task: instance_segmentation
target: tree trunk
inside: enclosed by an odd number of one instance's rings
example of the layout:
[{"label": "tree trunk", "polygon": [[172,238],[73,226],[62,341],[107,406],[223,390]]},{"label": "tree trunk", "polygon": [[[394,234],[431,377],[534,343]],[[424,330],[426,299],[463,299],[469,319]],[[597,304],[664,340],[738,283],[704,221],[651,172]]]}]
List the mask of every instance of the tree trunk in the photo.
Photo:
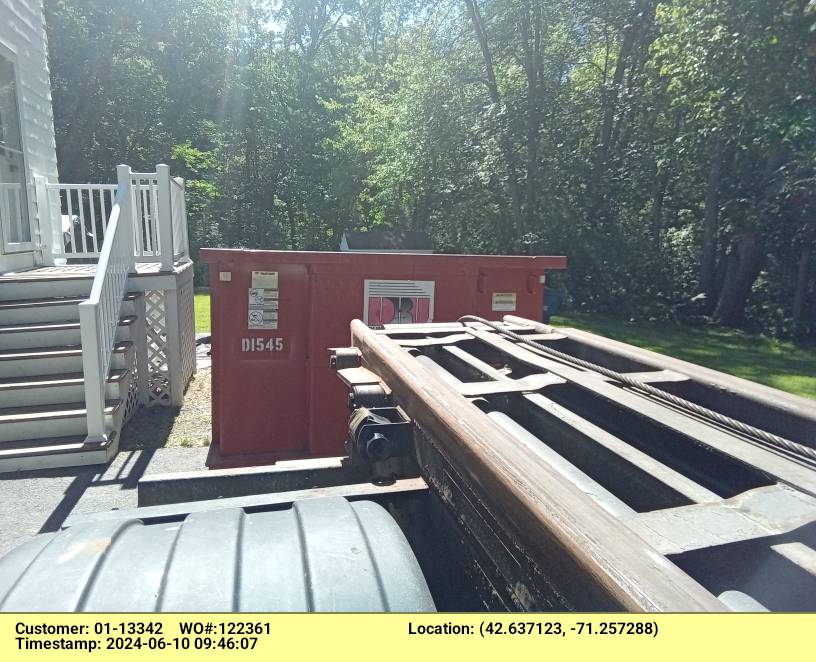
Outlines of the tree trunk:
[{"label": "tree trunk", "polygon": [[763,243],[759,233],[754,231],[736,238],[732,245],[727,261],[725,277],[713,317],[715,323],[728,326],[737,326],[743,322],[745,307],[753,285],[760,272],[763,256]]},{"label": "tree trunk", "polygon": [[[751,292],[752,286],[759,274],[764,256],[763,236],[756,229],[735,237],[728,256],[724,281],[713,317],[715,323],[733,326],[737,326],[744,321],[744,309]],[[755,186],[753,205],[758,216],[762,216],[767,201],[772,193],[771,186],[778,171],[785,161],[786,151],[781,141],[768,153],[761,183]],[[724,150],[715,145],[715,150],[724,152],[724,156],[713,155],[714,162],[720,160],[717,176],[718,181],[723,172],[729,168],[736,151],[735,145],[728,145]]]},{"label": "tree trunk", "polygon": [[624,95],[628,102],[624,108],[624,112],[618,112],[619,118],[613,129],[610,144],[615,147],[617,157],[622,158],[628,145],[633,131],[637,129],[637,117],[640,113],[645,100],[644,85],[645,80],[644,71],[649,60],[651,46],[659,34],[659,30],[655,29],[657,0],[647,0],[641,7],[640,13],[636,16],[637,26],[630,57],[630,64],[625,87]]},{"label": "tree trunk", "polygon": [[[665,198],[670,180],[670,176],[673,164],[673,160],[670,156],[662,166],[658,168],[655,179],[655,186],[653,192],[653,201],[651,219],[651,224],[655,240],[659,238],[663,225],[663,210]],[[675,115],[675,120],[670,144],[673,144],[679,134],[682,124],[682,113],[678,111]]]},{"label": "tree trunk", "polygon": [[670,171],[669,167],[664,165],[659,171],[655,179],[655,184],[653,192],[653,201],[651,219],[651,224],[655,240],[657,240],[662,232],[663,220],[663,209],[666,192],[669,183]]},{"label": "tree trunk", "polygon": [[701,269],[700,283],[702,290],[705,294],[711,310],[715,299],[715,290],[714,286],[715,278],[717,247],[719,227],[719,205],[720,187],[722,176],[723,155],[722,144],[719,140],[713,143],[713,149],[707,185],[703,231]]},{"label": "tree trunk", "polygon": [[[542,46],[542,25],[541,8],[537,3],[533,8],[527,1],[520,26],[524,52],[524,66],[527,83],[527,151],[526,196],[526,225],[528,230],[534,226],[537,203],[538,175],[538,152],[540,141],[539,85],[542,66],[541,50]],[[530,32],[530,25],[532,25],[532,36]]]},{"label": "tree trunk", "polygon": [[590,207],[592,218],[604,218],[602,212],[604,193],[603,183],[609,167],[609,156],[613,146],[612,138],[619,98],[627,68],[633,65],[632,59],[639,39],[644,31],[644,24],[650,14],[647,10],[652,4],[652,0],[643,0],[637,4],[634,12],[623,29],[621,45],[612,79],[605,87],[601,109],[601,119],[598,139],[593,160],[589,189],[591,198]]},{"label": "tree trunk", "polygon": [[289,250],[297,250],[297,224],[295,210],[292,202],[287,200],[286,209],[289,226]]},{"label": "tree trunk", "polygon": [[[464,0],[470,16],[476,38],[482,52],[486,76],[486,82],[491,101],[497,111],[501,109],[502,103],[496,79],[492,56],[482,18],[476,0]],[[510,139],[502,127],[498,127],[499,141],[508,171],[508,185],[513,209],[514,223],[517,236],[521,236],[524,232],[524,224],[521,202],[522,198],[518,180],[516,159]]]},{"label": "tree trunk", "polygon": [[797,276],[792,307],[792,314],[794,329],[798,332],[802,323],[802,317],[809,292],[811,269],[811,260],[813,245],[813,239],[814,231],[812,225],[801,248],[797,268]]},{"label": "tree trunk", "polygon": [[613,123],[620,86],[622,81],[629,52],[631,51],[633,30],[629,29],[624,34],[624,41],[618,59],[612,81],[608,86],[603,96],[602,119],[594,157],[590,185],[593,200],[592,205],[593,210],[597,211],[602,197],[602,182],[607,169]]}]

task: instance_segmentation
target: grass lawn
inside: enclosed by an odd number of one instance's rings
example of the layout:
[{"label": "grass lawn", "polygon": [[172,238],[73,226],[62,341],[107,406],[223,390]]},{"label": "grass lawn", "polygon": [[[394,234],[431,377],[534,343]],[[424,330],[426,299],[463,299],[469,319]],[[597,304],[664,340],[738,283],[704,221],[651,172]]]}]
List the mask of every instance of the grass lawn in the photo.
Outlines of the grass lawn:
[{"label": "grass lawn", "polygon": [[556,326],[572,327],[588,331],[647,349],[672,356],[799,395],[816,399],[816,350],[799,348],[792,343],[779,341],[734,330],[715,327],[685,327],[666,324],[631,323],[608,317],[593,315],[566,315],[553,318],[551,323]]},{"label": "grass lawn", "polygon": [[[616,319],[594,315],[571,315],[552,318],[553,325],[575,327],[725,372],[816,400],[816,350],[801,349],[788,342],[782,342],[733,330],[714,327],[683,327],[665,324],[629,323]],[[206,293],[195,293],[196,332],[210,332],[210,296]]]},{"label": "grass lawn", "polygon": [[210,297],[209,293],[195,293],[194,298],[196,333],[208,333],[211,329],[211,318]]}]

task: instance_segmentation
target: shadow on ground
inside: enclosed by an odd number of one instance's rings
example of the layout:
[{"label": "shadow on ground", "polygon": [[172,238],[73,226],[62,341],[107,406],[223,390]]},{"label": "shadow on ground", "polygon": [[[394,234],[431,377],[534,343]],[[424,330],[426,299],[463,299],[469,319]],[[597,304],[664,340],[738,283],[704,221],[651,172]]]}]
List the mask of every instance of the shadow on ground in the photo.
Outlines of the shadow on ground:
[{"label": "shadow on ground", "polygon": [[0,474],[0,556],[34,535],[59,530],[70,515],[133,508],[137,507],[137,484],[142,477],[151,474],[204,470],[211,432],[209,370],[200,370],[189,385],[182,408],[156,406],[139,410],[122,432],[118,455],[108,464]]},{"label": "shadow on ground", "polygon": [[179,408],[161,406],[145,407],[137,412],[123,431],[120,445],[120,449],[153,449],[167,447],[178,447],[193,448],[209,446],[211,439],[211,391],[210,368],[198,370],[191,380],[185,393],[183,407]]},{"label": "shadow on ground", "polygon": [[[44,532],[58,530],[90,488],[107,488],[114,487],[120,490],[135,490],[139,480],[145,473],[150,461],[155,453],[155,449],[143,451],[132,450],[121,451],[112,462],[104,466],[78,467],[30,472],[23,472],[11,480],[25,480],[35,478],[56,479],[63,483],[66,479],[71,481],[63,488],[61,499],[42,524],[38,532]],[[118,499],[111,500],[105,499],[105,510],[118,509],[114,504]]]},{"label": "shadow on ground", "polygon": [[0,556],[36,534],[59,530],[70,515],[137,508],[137,482],[144,476],[152,474],[204,470],[208,448],[157,448],[121,450],[109,464],[0,474]]},{"label": "shadow on ground", "polygon": [[142,408],[136,413],[122,432],[120,444],[120,450],[144,450],[162,448],[166,446],[175,422],[182,409],[175,407],[158,407]]}]

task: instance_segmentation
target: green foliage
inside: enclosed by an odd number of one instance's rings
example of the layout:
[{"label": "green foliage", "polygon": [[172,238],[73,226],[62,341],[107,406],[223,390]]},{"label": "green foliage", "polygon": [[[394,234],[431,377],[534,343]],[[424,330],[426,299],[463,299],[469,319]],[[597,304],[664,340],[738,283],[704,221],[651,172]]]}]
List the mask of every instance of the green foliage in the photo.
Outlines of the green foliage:
[{"label": "green foliage", "polygon": [[141,169],[169,160],[175,173],[187,179],[192,250],[204,245],[288,249],[336,249],[344,229],[394,227],[428,231],[440,252],[566,253],[571,265],[563,283],[575,308],[645,319],[714,320],[788,334],[809,334],[816,330],[816,199],[816,4],[807,0],[245,0],[139,0],[130,11],[94,0],[45,0],[60,167],[64,181],[107,181],[119,161]]}]

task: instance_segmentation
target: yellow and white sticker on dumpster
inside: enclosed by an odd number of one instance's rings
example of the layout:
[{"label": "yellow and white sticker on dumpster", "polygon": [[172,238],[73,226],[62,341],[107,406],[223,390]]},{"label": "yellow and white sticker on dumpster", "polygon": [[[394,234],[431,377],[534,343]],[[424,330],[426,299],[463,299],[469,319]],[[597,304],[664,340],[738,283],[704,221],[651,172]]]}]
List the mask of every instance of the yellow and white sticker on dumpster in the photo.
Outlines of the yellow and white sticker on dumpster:
[{"label": "yellow and white sticker on dumpster", "polygon": [[503,293],[499,292],[494,292],[492,295],[492,311],[516,311],[516,302],[517,296],[515,292],[507,292]]}]

